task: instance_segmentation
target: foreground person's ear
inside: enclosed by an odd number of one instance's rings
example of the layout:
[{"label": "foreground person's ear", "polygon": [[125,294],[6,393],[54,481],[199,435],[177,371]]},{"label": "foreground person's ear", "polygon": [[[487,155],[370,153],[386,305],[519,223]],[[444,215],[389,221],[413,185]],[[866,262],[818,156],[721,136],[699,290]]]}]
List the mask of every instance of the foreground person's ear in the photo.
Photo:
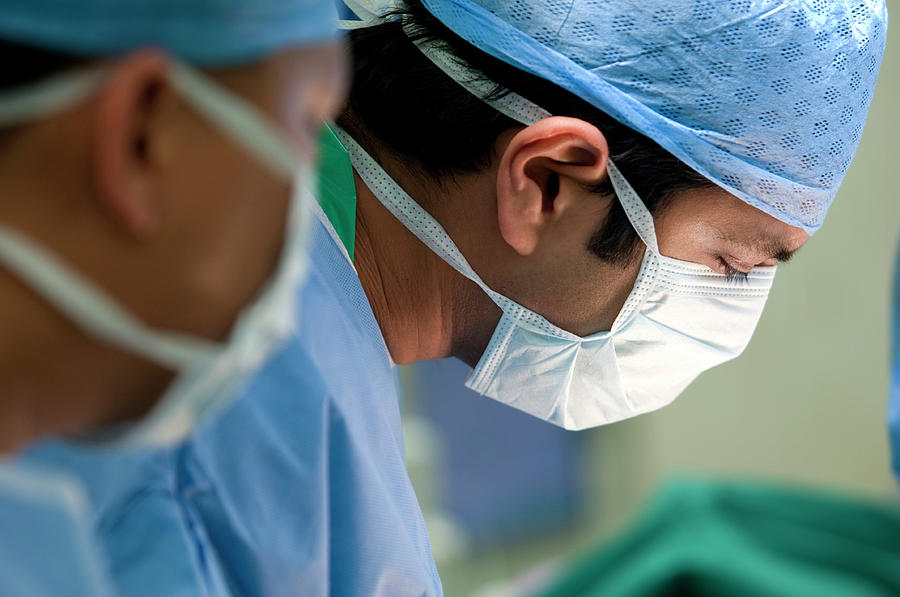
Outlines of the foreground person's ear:
[{"label": "foreground person's ear", "polygon": [[172,121],[171,114],[175,96],[166,80],[167,60],[162,52],[142,50],[116,61],[98,97],[92,136],[92,170],[100,205],[127,234],[142,238],[152,233],[158,223],[160,206],[154,204],[152,188],[154,177],[159,175],[159,158],[164,146],[164,130]]}]

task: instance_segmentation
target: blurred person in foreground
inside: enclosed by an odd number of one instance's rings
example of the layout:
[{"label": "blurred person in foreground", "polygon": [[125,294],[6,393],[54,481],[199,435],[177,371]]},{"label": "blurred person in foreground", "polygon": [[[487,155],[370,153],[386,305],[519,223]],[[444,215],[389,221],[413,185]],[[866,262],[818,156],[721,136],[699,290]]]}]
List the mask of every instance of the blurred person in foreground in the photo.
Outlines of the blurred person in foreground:
[{"label": "blurred person in foreground", "polygon": [[884,2],[672,1],[534,0],[413,0],[389,7],[352,0],[345,27],[353,27],[354,79],[348,107],[323,136],[310,270],[295,347],[254,382],[239,403],[172,453],[137,469],[95,458],[70,445],[46,445],[33,456],[78,471],[91,490],[105,547],[113,555],[116,580],[132,594],[142,594],[149,578],[170,580],[171,593],[200,581],[208,592],[250,595],[441,595],[424,523],[405,468],[394,365],[454,355],[475,367],[466,385],[489,397],[571,430],[610,423],[668,405],[700,372],[738,355],[750,339],[772,284],[776,263],[790,257],[822,223],[859,142],[884,48],[887,20]]},{"label": "blurred person in foreground", "polygon": [[[320,124],[344,102],[347,60],[336,30],[334,8],[327,0],[157,2],[153,0],[81,0],[70,2],[15,0],[0,5],[0,149],[0,449],[6,456],[0,468],[0,595],[100,595],[111,591],[104,555],[94,542],[94,512],[72,472],[13,461],[11,454],[49,434],[73,437],[84,449],[127,459],[177,443],[201,421],[212,418],[239,395],[255,372],[280,351],[295,330],[298,294],[307,269],[306,241],[312,166]],[[146,590],[169,595],[148,577]]]}]

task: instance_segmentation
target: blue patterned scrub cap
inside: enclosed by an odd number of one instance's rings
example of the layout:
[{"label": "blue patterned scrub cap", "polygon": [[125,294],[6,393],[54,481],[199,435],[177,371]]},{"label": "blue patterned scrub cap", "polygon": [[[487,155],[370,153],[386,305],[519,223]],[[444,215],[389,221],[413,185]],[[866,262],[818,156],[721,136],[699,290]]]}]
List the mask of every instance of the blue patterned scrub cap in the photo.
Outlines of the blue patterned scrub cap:
[{"label": "blue patterned scrub cap", "polygon": [[203,66],[233,65],[252,61],[283,48],[329,42],[336,38],[336,10],[332,0],[1,0],[0,5],[0,39],[82,56],[101,56],[119,53],[146,46],[161,47],[184,61]]},{"label": "blue patterned scrub cap", "polygon": [[888,16],[882,0],[422,0],[426,8],[455,33],[483,51],[511,65],[557,84],[656,142],[717,185],[777,219],[811,233],[819,228],[858,147],[885,46]]}]

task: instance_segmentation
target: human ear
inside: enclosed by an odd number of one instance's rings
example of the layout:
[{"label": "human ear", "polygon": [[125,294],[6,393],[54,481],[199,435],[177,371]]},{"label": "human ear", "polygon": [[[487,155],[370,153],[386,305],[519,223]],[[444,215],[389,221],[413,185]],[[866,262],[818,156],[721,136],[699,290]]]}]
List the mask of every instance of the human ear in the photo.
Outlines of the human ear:
[{"label": "human ear", "polygon": [[566,117],[552,117],[543,120],[516,133],[502,152],[497,176],[497,203],[499,228],[504,240],[521,255],[530,255],[536,248],[542,233],[568,206],[572,199],[559,192],[566,181],[575,181],[579,187],[599,183],[605,175],[608,152],[607,140],[596,127],[582,120]]},{"label": "human ear", "polygon": [[158,206],[153,203],[152,179],[157,173],[157,153],[159,132],[165,103],[171,100],[172,94],[166,78],[167,62],[165,55],[156,50],[142,50],[116,61],[102,87],[97,102],[92,143],[92,169],[98,198],[102,207],[127,234],[137,238],[145,238],[156,229],[159,219]]}]

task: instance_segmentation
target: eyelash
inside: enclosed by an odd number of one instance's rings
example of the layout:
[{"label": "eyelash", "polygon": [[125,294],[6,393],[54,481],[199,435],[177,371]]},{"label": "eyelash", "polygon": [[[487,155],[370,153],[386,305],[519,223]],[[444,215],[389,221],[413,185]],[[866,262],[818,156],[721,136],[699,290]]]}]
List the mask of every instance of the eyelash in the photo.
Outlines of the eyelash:
[{"label": "eyelash", "polygon": [[729,282],[744,283],[748,281],[748,273],[736,269],[721,257],[717,257],[720,264],[723,267],[725,276]]}]

